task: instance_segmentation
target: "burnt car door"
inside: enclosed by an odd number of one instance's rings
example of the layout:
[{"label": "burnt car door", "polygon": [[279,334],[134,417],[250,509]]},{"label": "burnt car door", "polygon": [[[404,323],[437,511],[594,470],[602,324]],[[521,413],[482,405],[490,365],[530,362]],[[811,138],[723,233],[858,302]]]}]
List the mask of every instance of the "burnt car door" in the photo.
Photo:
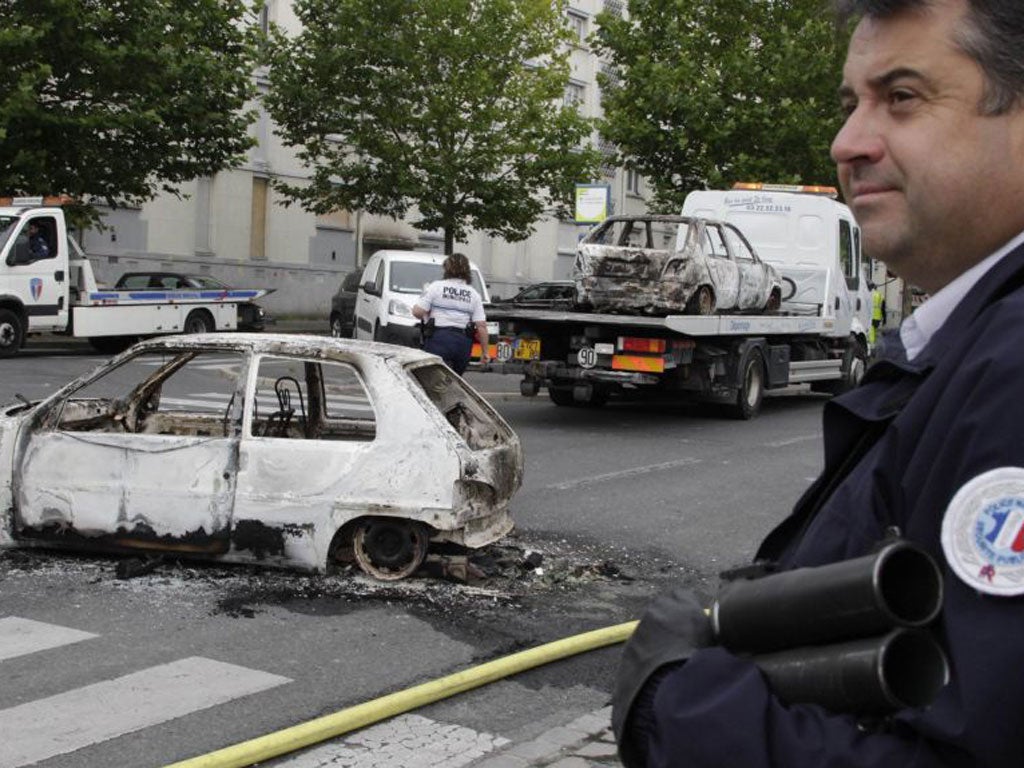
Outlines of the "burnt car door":
[{"label": "burnt car door", "polygon": [[232,427],[241,414],[239,387],[246,360],[243,353],[161,349],[144,351],[113,363],[66,387],[40,406],[20,432],[15,456],[14,535],[89,548],[140,548],[214,554],[227,550],[237,466],[237,430]]},{"label": "burnt car door", "polygon": [[713,222],[706,222],[704,230],[704,248],[708,270],[711,276],[715,291],[715,300],[718,310],[728,310],[736,307],[739,294],[739,271],[736,263],[731,257],[725,242],[721,226]]},{"label": "burnt car door", "polygon": [[767,304],[772,286],[767,266],[758,258],[740,232],[733,226],[725,224],[723,230],[727,245],[738,270],[738,288],[737,307],[742,310],[761,309]]},{"label": "burnt car door", "polygon": [[[236,493],[234,547],[242,556],[309,569],[322,569],[326,561],[326,542],[317,538],[332,527],[330,520],[336,517],[342,521],[365,513],[372,504],[381,500],[380,489],[396,479],[388,477],[385,458],[375,442],[378,424],[361,372],[352,363],[322,360],[314,356],[262,355],[255,362],[242,429],[243,435],[240,447],[241,470]],[[376,472],[369,468],[378,459]]]}]

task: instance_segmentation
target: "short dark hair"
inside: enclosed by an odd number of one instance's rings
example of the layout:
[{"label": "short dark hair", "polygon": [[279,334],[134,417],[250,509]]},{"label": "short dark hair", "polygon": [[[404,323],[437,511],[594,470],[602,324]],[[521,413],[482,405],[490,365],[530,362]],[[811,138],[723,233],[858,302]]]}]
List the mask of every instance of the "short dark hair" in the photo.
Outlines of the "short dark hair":
[{"label": "short dark hair", "polygon": [[468,258],[464,255],[460,253],[453,253],[447,257],[443,263],[444,279],[461,279],[467,283],[471,283],[470,264]]},{"label": "short dark hair", "polygon": [[[968,24],[955,32],[954,39],[960,49],[980,66],[985,78],[985,91],[979,108],[982,114],[999,115],[1024,105],[1024,37],[1024,4],[1019,0],[966,0]],[[935,4],[935,0],[832,0],[841,21],[846,22],[852,19],[866,17],[882,19],[906,11],[926,11]]]}]

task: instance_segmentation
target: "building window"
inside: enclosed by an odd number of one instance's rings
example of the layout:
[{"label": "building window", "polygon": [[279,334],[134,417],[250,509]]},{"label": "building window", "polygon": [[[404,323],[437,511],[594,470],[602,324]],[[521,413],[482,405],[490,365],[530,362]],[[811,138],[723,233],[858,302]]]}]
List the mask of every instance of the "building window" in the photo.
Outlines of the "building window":
[{"label": "building window", "polygon": [[582,45],[586,42],[587,34],[587,16],[573,11],[568,11],[567,16],[567,25],[574,37],[574,42]]},{"label": "building window", "polygon": [[602,155],[601,171],[603,176],[610,179],[614,179],[617,169],[617,164],[618,154],[616,145],[606,139],[601,138],[598,142],[597,147]]},{"label": "building window", "polygon": [[631,195],[637,196],[641,196],[642,192],[642,179],[640,174],[636,171],[631,169],[627,169],[626,176],[626,192]]},{"label": "building window", "polygon": [[250,248],[251,258],[255,260],[266,260],[266,227],[268,183],[266,178],[253,177],[250,240]]},{"label": "building window", "polygon": [[270,12],[269,3],[263,3],[260,7],[258,15],[258,24],[261,32],[265,37],[269,32],[269,22]]},{"label": "building window", "polygon": [[618,69],[612,64],[605,62],[601,62],[599,68],[600,74],[604,77],[607,84],[613,88],[619,85],[621,81],[621,77]]},{"label": "building window", "polygon": [[564,93],[563,102],[565,106],[578,106],[582,105],[585,99],[585,87],[581,84],[571,82],[566,85]]},{"label": "building window", "polygon": [[604,0],[603,6],[605,11],[616,16],[621,18],[623,16],[625,4],[622,0]]}]

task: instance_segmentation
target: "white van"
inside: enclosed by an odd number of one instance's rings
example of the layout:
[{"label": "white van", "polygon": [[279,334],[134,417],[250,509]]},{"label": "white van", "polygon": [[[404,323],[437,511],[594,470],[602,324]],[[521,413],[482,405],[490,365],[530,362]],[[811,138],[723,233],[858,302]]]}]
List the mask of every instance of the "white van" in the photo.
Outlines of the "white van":
[{"label": "white van", "polygon": [[853,333],[865,346],[871,317],[870,268],[861,258],[860,231],[849,208],[834,198],[837,193],[834,188],[744,183],[729,191],[693,191],[684,200],[683,215],[723,219],[740,229],[762,259],[776,268],[783,278],[783,311],[806,313],[835,319],[834,335],[842,337]]},{"label": "white van", "polygon": [[[416,251],[382,250],[373,254],[364,268],[356,299],[354,337],[416,347],[420,344],[419,322],[412,314],[412,307],[427,285],[443,278],[444,255]],[[490,300],[482,274],[477,265],[471,262],[471,284],[487,304]]]}]

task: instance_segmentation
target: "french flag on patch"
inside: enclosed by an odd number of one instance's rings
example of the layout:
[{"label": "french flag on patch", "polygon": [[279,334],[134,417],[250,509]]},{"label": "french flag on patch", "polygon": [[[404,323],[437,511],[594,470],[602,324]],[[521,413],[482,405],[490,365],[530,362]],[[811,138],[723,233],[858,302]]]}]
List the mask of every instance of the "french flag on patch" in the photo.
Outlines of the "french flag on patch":
[{"label": "french flag on patch", "polygon": [[996,521],[996,526],[987,537],[996,549],[1004,549],[1008,548],[1017,553],[1024,551],[1024,513],[1019,509],[1014,509],[1005,513],[998,513],[991,515]]},{"label": "french flag on patch", "polygon": [[34,301],[38,301],[41,295],[43,286],[43,282],[41,278],[32,278],[30,281],[30,291]]}]

